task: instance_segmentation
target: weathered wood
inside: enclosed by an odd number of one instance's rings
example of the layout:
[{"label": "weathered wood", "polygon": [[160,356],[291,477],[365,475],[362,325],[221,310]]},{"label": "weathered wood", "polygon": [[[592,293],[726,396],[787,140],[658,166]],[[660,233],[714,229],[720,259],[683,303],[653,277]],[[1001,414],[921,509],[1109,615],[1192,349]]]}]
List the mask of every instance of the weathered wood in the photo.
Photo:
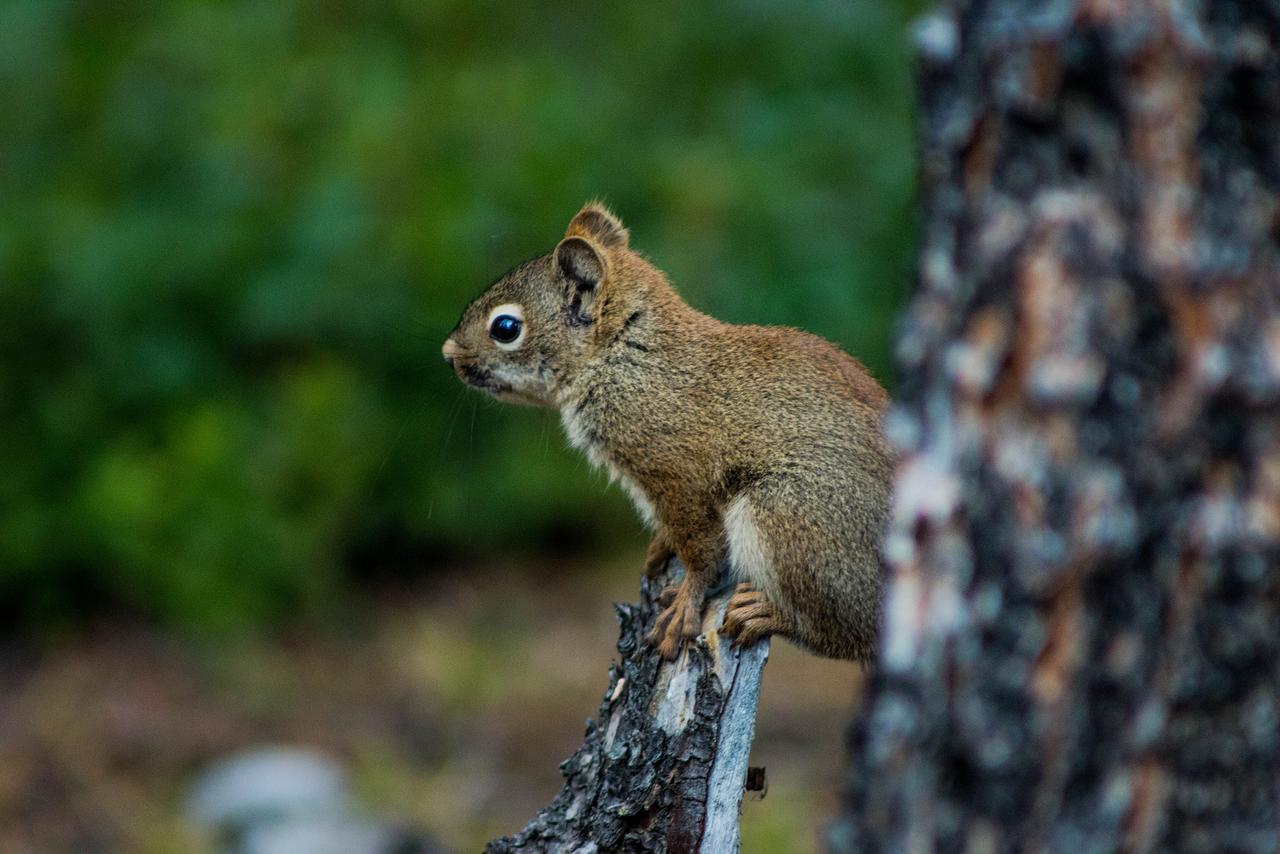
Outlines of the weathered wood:
[{"label": "weathered wood", "polygon": [[1108,2],[1101,0],[956,2],[920,25],[923,213],[917,290],[898,345],[901,387],[889,431],[903,452],[886,555],[891,571],[879,661],[852,729],[852,756],[842,817],[830,836],[835,851],[1280,851],[1280,4],[1263,0]]},{"label": "weathered wood", "polygon": [[745,649],[720,641],[718,631],[731,588],[709,601],[701,639],[674,662],[666,663],[642,640],[659,610],[655,600],[665,585],[677,579],[683,570],[675,560],[666,580],[642,581],[640,603],[616,605],[620,625],[619,662],[610,666],[608,687],[596,718],[588,723],[583,745],[560,766],[567,782],[558,796],[517,835],[489,843],[488,852],[546,851],[583,852],[735,852],[738,848],[738,821],[763,667],[768,655],[768,640]]}]

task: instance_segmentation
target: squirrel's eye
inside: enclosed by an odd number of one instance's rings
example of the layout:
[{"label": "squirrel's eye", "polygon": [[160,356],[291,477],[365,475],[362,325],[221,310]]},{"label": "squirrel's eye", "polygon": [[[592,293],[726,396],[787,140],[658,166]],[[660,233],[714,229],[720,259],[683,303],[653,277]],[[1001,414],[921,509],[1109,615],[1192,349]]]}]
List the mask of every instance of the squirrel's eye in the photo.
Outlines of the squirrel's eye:
[{"label": "squirrel's eye", "polygon": [[494,318],[490,325],[489,336],[499,343],[511,343],[519,337],[523,322],[518,318],[508,314],[502,314]]}]

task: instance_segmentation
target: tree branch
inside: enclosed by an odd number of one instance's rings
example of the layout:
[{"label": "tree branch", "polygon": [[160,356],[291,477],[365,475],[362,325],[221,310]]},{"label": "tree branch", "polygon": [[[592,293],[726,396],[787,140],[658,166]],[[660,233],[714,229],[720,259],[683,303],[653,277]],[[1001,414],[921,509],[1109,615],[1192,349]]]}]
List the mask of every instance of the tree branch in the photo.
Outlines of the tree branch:
[{"label": "tree branch", "polygon": [[721,641],[717,632],[732,588],[709,598],[701,637],[674,662],[667,663],[642,641],[659,610],[656,597],[667,584],[676,582],[684,569],[674,560],[665,580],[642,580],[640,603],[615,605],[621,629],[617,646],[621,662],[610,665],[609,685],[595,719],[588,723],[583,745],[560,766],[566,781],[561,793],[518,834],[491,842],[486,849],[491,854],[526,851],[734,852],[738,847],[738,821],[762,673],[769,649],[767,640],[745,649]]}]

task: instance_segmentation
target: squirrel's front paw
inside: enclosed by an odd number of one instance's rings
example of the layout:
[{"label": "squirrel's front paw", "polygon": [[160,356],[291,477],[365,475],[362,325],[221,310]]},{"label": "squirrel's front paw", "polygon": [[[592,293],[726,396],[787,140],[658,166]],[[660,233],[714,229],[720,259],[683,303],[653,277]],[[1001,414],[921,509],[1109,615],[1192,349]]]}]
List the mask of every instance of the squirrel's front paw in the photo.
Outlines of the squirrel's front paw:
[{"label": "squirrel's front paw", "polygon": [[671,558],[676,554],[664,536],[660,535],[654,537],[648,548],[645,559],[645,574],[648,579],[655,579],[666,567]]},{"label": "squirrel's front paw", "polygon": [[646,643],[656,646],[660,656],[669,661],[675,659],[686,642],[697,637],[701,629],[702,596],[691,595],[688,585],[682,584],[677,587],[670,587],[663,591],[659,599],[659,603],[667,606],[657,617],[653,628],[646,637]]}]

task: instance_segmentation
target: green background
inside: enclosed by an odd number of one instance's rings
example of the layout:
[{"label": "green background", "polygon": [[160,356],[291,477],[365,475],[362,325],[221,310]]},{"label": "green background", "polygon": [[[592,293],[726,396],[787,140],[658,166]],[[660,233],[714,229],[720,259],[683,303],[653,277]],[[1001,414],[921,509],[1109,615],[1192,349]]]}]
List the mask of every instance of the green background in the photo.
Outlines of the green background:
[{"label": "green background", "polygon": [[0,617],[23,632],[48,633],[109,611],[201,635],[329,614],[366,579],[424,580],[443,569],[500,555],[631,548],[644,536],[627,502],[563,443],[555,412],[501,406],[461,386],[441,362],[438,348],[467,302],[512,264],[550,249],[581,202],[599,195],[625,219],[637,247],[667,272],[691,304],[725,320],[798,325],[842,344],[888,381],[890,323],[910,278],[914,165],[907,24],[917,2],[638,2],[579,4],[464,2],[7,2],[0,11],[0,549]]}]

